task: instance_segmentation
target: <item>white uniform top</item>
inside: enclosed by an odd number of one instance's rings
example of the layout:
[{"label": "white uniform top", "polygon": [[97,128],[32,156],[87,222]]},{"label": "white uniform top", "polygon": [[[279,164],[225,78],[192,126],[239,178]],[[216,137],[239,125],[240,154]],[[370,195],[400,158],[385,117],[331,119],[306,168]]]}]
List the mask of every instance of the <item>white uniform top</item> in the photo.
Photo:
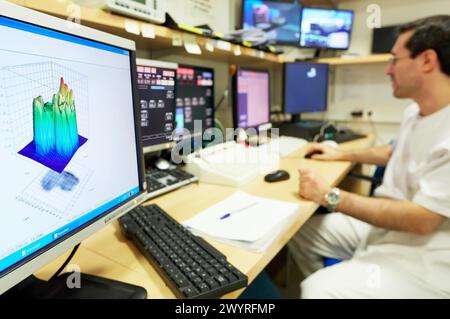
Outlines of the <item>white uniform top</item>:
[{"label": "white uniform top", "polygon": [[403,267],[405,271],[419,272],[425,282],[445,291],[450,291],[450,124],[450,105],[430,115],[423,117],[419,115],[419,108],[417,104],[413,104],[405,110],[400,132],[395,145],[393,153],[386,168],[382,185],[375,190],[375,196],[411,201],[447,218],[432,235],[422,236],[406,232],[394,231],[374,227],[367,239],[360,247],[356,253],[364,254],[377,251],[385,253],[387,258],[395,258]]}]

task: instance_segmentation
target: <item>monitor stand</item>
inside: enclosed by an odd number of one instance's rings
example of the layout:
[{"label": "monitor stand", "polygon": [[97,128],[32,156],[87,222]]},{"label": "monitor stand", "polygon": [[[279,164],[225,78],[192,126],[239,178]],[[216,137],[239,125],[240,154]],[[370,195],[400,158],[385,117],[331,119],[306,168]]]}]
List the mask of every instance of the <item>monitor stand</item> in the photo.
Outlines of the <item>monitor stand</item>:
[{"label": "monitor stand", "polygon": [[305,139],[309,141],[313,141],[315,137],[319,134],[321,129],[326,122],[318,120],[301,120],[300,114],[293,114],[290,123],[281,124],[279,128],[280,130],[279,134],[289,136],[301,138]]},{"label": "monitor stand", "polygon": [[316,49],[314,55],[314,59],[319,59],[321,55],[322,51],[321,49]]},{"label": "monitor stand", "polygon": [[[147,291],[141,287],[91,275],[79,273],[66,273],[57,277],[51,281],[45,281],[39,279],[33,275],[27,278],[23,281],[0,296],[0,299],[4,299],[8,300],[15,299],[145,299],[147,296]],[[80,288],[68,288],[72,286],[77,286]],[[80,276],[78,282],[75,276]]]},{"label": "monitor stand", "polygon": [[315,130],[320,131],[320,128],[323,126],[327,123],[326,121],[318,120],[302,120],[300,114],[293,114],[291,119],[291,123],[296,126],[302,129],[311,130]]}]

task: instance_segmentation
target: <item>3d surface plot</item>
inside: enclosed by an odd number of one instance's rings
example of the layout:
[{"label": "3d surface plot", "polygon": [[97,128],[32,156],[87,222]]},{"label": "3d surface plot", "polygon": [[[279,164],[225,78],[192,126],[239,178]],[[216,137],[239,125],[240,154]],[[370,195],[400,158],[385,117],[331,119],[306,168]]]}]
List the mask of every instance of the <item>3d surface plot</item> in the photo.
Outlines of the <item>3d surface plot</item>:
[{"label": "3d surface plot", "polygon": [[59,91],[54,94],[51,102],[45,102],[42,96],[35,97],[32,104],[33,118],[33,140],[18,153],[40,163],[59,173],[63,171],[77,151],[88,139],[78,134],[77,117],[74,94],[61,77]]}]

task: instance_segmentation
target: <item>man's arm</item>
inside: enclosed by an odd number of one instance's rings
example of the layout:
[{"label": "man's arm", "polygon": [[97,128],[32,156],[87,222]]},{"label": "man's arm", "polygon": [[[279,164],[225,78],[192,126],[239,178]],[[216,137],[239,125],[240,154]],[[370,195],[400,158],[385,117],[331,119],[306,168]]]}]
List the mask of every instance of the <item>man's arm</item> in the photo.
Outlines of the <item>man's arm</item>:
[{"label": "man's arm", "polygon": [[313,144],[307,152],[310,153],[314,151],[318,151],[323,154],[318,154],[311,156],[312,159],[328,161],[348,161],[360,163],[365,164],[371,164],[383,166],[386,166],[391,156],[393,148],[392,145],[387,145],[375,147],[367,149],[350,151],[342,151],[328,146],[323,144],[317,143],[318,144]]},{"label": "man's arm", "polygon": [[445,221],[445,217],[427,209],[413,202],[396,200],[384,198],[365,197],[347,192],[341,190],[341,200],[336,210],[375,226],[387,229],[414,233],[420,235],[428,235],[433,233],[439,225]]},{"label": "man's arm", "polygon": [[[447,219],[446,217],[429,210],[413,202],[396,200],[384,198],[371,198],[349,193],[341,190],[341,199],[339,204],[336,209],[343,213],[378,227],[393,230],[409,232],[422,235],[427,235],[433,233],[436,228]],[[329,193],[331,188],[324,179],[312,171],[305,169],[300,170],[299,195],[305,199],[313,201],[327,207],[325,195]]]}]

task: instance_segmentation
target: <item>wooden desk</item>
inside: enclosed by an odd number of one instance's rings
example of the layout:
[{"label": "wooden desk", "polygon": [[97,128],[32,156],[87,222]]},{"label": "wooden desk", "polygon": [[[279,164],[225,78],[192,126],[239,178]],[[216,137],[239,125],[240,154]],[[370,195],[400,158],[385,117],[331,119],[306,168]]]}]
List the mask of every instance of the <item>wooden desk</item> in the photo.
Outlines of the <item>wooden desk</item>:
[{"label": "wooden desk", "polygon": [[[264,253],[251,252],[215,241],[209,240],[211,244],[225,254],[230,262],[248,276],[250,283],[259,274],[314,212],[319,206],[312,202],[300,199],[297,194],[298,186],[297,169],[301,167],[315,170],[327,179],[330,184],[338,185],[352,168],[352,164],[348,162],[323,162],[304,159],[306,148],[282,160],[279,168],[286,169],[292,177],[285,182],[269,184],[264,182],[262,177],[240,189],[253,195],[299,203],[302,209],[300,215],[272,244]],[[121,232],[117,220],[99,232],[84,241],[71,263],[79,265],[81,272],[93,274],[142,286],[147,289],[149,298],[176,298],[146,259],[140,253],[133,244],[125,239]],[[193,184],[150,201],[147,203],[156,203],[180,222],[190,218],[201,211],[232,194],[236,189],[228,187],[200,183]],[[45,267],[36,274],[41,278],[49,278],[68,255],[62,256]],[[362,148],[374,145],[374,136],[369,137],[340,145],[343,149]],[[243,289],[224,295],[224,298],[236,298],[242,293]]]}]

